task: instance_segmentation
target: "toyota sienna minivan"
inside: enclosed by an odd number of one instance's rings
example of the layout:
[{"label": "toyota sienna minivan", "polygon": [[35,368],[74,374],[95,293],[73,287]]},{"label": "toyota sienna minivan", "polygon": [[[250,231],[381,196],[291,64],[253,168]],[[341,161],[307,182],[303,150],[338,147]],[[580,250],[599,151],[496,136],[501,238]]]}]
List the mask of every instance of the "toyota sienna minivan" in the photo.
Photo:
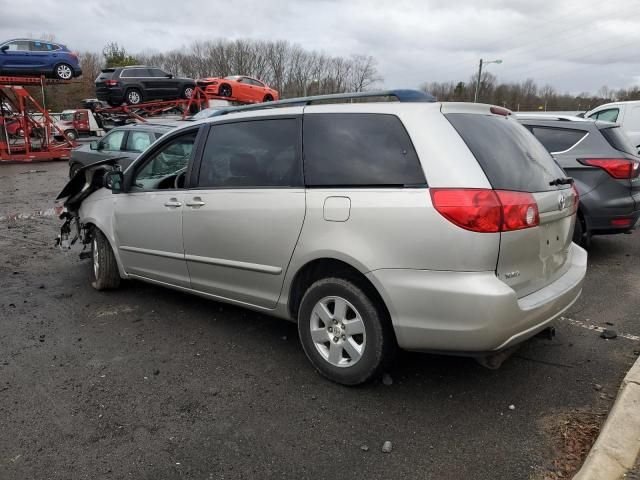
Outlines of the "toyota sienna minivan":
[{"label": "toyota sienna minivan", "polygon": [[396,348],[486,357],[506,350],[551,325],[579,297],[588,259],[585,250],[571,242],[579,198],[570,180],[534,136],[505,109],[487,105],[463,103],[439,103],[415,94],[410,101],[331,103],[332,96],[320,104],[300,99],[223,111],[217,116],[167,132],[122,173],[108,160],[82,169],[57,197],[66,206],[61,241],[68,244],[73,230],[91,250],[94,287],[99,290],[117,288],[122,279],[138,279],[281,317],[297,323],[301,344],[313,366],[323,375],[341,384],[356,385],[376,377],[387,367]]}]

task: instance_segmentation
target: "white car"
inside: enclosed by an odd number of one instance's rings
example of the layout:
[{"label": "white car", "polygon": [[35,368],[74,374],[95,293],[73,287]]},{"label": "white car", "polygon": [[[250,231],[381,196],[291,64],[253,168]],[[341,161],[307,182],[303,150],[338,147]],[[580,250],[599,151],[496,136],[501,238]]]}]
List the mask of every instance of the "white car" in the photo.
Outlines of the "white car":
[{"label": "white car", "polygon": [[634,146],[640,151],[640,100],[636,101],[627,101],[608,103],[600,106],[587,112],[583,117],[596,120],[613,122],[619,124],[631,141]]}]

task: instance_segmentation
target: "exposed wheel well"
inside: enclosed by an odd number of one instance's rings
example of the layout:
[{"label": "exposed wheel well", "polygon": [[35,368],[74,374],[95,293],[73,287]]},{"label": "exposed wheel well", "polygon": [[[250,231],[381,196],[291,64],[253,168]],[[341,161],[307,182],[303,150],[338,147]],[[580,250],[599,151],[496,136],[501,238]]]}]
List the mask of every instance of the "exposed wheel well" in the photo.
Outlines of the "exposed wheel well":
[{"label": "exposed wheel well", "polygon": [[354,267],[345,262],[336,259],[328,258],[314,260],[308,263],[299,270],[294,278],[290,287],[288,306],[291,318],[297,319],[298,312],[303,296],[311,285],[318,280],[329,277],[338,277],[351,281],[364,290],[376,304],[383,308],[386,313],[389,320],[391,319],[385,303],[377,290],[367,277]]}]

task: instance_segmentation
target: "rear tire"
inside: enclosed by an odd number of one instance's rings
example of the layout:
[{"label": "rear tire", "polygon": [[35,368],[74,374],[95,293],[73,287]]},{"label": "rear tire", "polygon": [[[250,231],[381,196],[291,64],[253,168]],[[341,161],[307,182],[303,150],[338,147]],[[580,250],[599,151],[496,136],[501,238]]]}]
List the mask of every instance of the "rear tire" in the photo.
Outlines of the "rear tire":
[{"label": "rear tire", "polygon": [[187,86],[183,88],[181,96],[185,99],[190,99],[193,94],[194,90],[194,87],[190,86]]},{"label": "rear tire", "polygon": [[232,95],[232,90],[229,84],[224,84],[219,87],[218,92],[219,96],[226,97],[231,97]]},{"label": "rear tire", "polygon": [[65,63],[60,63],[55,66],[53,72],[54,78],[62,80],[69,80],[73,79],[74,75],[73,68],[69,65]]},{"label": "rear tire", "polygon": [[298,314],[298,324],[299,336],[305,353],[318,372],[332,381],[345,385],[356,385],[367,382],[380,375],[392,359],[395,351],[395,341],[386,310],[381,306],[358,285],[352,281],[340,278],[324,278],[313,283],[302,298]]},{"label": "rear tire", "polygon": [[110,244],[104,234],[97,228],[93,228],[92,249],[93,279],[92,286],[97,290],[115,289],[119,286],[121,280],[116,259]]},{"label": "rear tire", "polygon": [[137,89],[132,88],[132,89],[127,90],[126,94],[125,95],[125,100],[128,105],[137,105],[141,103],[142,103],[143,99],[141,92]]},{"label": "rear tire", "polygon": [[579,213],[576,217],[573,238],[573,242],[583,247],[587,246],[587,237],[588,235],[585,228],[584,224],[584,220]]}]

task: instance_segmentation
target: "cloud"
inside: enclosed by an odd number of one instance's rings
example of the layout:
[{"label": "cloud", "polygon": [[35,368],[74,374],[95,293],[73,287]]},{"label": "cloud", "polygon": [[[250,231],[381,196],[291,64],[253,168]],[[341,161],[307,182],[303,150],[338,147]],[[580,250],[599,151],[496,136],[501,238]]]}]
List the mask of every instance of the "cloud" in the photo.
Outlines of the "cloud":
[{"label": "cloud", "polygon": [[502,64],[488,66],[500,81],[521,81],[530,76],[540,85],[549,83],[561,91],[594,91],[606,84],[612,89],[638,84],[639,59],[636,46],[640,43],[640,20],[637,1],[604,3],[599,0],[483,0],[369,0],[340,1],[336,0],[243,0],[241,9],[234,3],[223,9],[218,2],[152,0],[116,0],[106,3],[89,0],[67,0],[63,3],[51,0],[23,0],[3,5],[0,20],[0,30],[8,37],[54,33],[57,39],[76,50],[100,51],[107,42],[116,41],[131,51],[164,51],[183,47],[196,40],[223,38],[248,38],[268,40],[288,40],[310,50],[317,50],[333,55],[369,54],[375,57],[386,87],[416,87],[427,81],[466,81],[475,72],[479,58],[504,60]]}]

